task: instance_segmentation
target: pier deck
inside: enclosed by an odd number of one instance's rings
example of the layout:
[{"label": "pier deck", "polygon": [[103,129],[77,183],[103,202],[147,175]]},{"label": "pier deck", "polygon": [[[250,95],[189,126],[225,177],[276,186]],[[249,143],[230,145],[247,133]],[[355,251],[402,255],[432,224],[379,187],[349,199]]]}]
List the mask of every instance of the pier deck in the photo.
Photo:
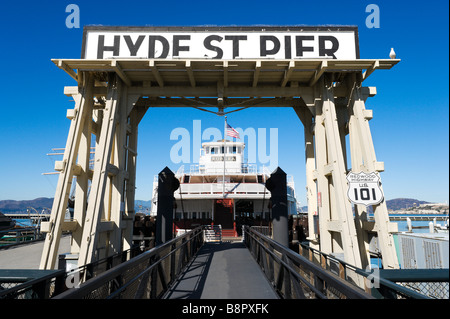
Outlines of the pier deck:
[{"label": "pier deck", "polygon": [[241,242],[225,242],[223,243],[206,243],[200,250],[195,258],[182,274],[179,279],[169,290],[164,297],[167,299],[246,299],[250,298],[255,299],[277,299],[278,295],[275,292],[245,245]]},{"label": "pier deck", "polygon": [[[44,241],[38,241],[34,242],[26,243],[20,245],[7,248],[0,249],[0,269],[39,269],[42,253],[44,245]],[[70,252],[70,242],[71,236],[61,236],[61,243],[59,253],[65,253]]]}]

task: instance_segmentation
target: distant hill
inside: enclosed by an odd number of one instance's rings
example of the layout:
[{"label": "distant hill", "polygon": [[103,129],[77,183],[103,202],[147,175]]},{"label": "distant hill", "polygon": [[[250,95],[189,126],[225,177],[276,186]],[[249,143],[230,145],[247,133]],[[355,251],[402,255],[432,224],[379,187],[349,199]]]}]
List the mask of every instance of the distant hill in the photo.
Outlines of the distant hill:
[{"label": "distant hill", "polygon": [[[0,211],[4,213],[26,212],[27,208],[31,207],[39,211],[45,208],[51,209],[53,204],[53,198],[37,198],[33,200],[19,200],[21,201],[13,200],[0,200]],[[141,200],[135,200],[135,207],[138,208],[141,206],[141,208],[151,208],[151,200],[147,201]]]},{"label": "distant hill", "polygon": [[37,198],[33,200],[19,200],[21,201],[13,200],[0,200],[0,209],[3,213],[20,212],[26,212],[27,208],[31,207],[39,211],[45,208],[51,209],[53,202],[53,198],[47,198],[41,197],[43,198]]},{"label": "distant hill", "polygon": [[397,210],[404,209],[412,207],[419,206],[422,204],[426,204],[430,202],[428,202],[415,199],[405,198],[395,198],[397,199],[387,200],[386,203],[388,210]]}]

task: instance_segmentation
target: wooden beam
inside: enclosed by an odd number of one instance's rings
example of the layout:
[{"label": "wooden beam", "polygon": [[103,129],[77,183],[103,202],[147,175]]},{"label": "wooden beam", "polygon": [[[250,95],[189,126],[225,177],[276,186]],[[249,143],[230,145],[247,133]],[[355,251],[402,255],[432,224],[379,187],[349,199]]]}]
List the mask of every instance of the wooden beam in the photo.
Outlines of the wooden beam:
[{"label": "wooden beam", "polygon": [[58,63],[58,67],[60,68],[70,75],[74,80],[78,81],[78,74],[72,69],[68,67],[66,63],[61,60],[59,60]]},{"label": "wooden beam", "polygon": [[84,86],[79,95],[75,100],[78,111],[76,117],[71,122],[68,136],[64,152],[63,162],[65,162],[64,169],[59,176],[57,188],[55,193],[49,225],[49,231],[46,236],[43,250],[41,258],[40,269],[54,269],[58,254],[60,240],[62,232],[61,226],[64,221],[64,214],[66,210],[72,182],[73,176],[73,167],[76,163],[78,155],[80,141],[82,137],[84,127],[87,117],[93,115],[91,114],[93,100],[92,93],[94,82],[93,78],[88,74]]},{"label": "wooden beam", "polygon": [[132,86],[132,84],[130,80],[126,74],[125,74],[120,65],[118,61],[114,60],[111,61],[111,66],[113,69],[127,86]]},{"label": "wooden beam", "polygon": [[[306,95],[311,93],[312,88],[308,86],[290,87],[281,88],[278,84],[277,86],[239,87],[234,86],[228,87],[224,87],[224,97],[297,97]],[[187,86],[171,86],[163,87],[155,86],[153,87],[132,87],[128,88],[128,94],[137,94],[152,97],[164,96],[173,97],[189,96],[208,97],[217,97],[217,86],[198,86],[194,88]],[[334,92],[337,97],[343,96],[347,96],[348,92],[343,89],[338,89]]]},{"label": "wooden beam", "polygon": [[101,219],[101,213],[104,207],[107,212],[105,201],[109,181],[108,172],[108,165],[110,161],[115,137],[116,123],[119,113],[119,106],[120,96],[122,92],[122,81],[116,79],[116,74],[110,74],[108,84],[107,105],[104,112],[99,139],[95,152],[95,163],[85,220],[83,227],[82,241],[80,247],[78,265],[82,266],[94,261],[99,238],[98,229]]},{"label": "wooden beam", "polygon": [[261,66],[261,61],[257,60],[259,61],[256,61],[255,69],[254,74],[253,81],[253,85],[251,86],[256,87],[258,82]]},{"label": "wooden beam", "polygon": [[155,61],[154,60],[150,60],[149,62],[149,66],[158,83],[160,87],[164,87],[164,82],[160,74],[160,73],[155,65]]},{"label": "wooden beam", "polygon": [[376,60],[369,69],[368,69],[363,73],[362,80],[363,81],[372,73],[378,68],[379,68],[380,64],[379,65],[379,60]]},{"label": "wooden beam", "polygon": [[[64,89],[64,95],[68,96],[69,97],[73,97],[73,96],[78,94],[79,93],[79,89],[78,86],[65,86]],[[94,87],[93,90],[93,95],[95,96],[106,95],[106,88],[102,87]]]},{"label": "wooden beam", "polygon": [[285,74],[283,80],[281,84],[281,87],[285,87],[293,71],[295,66],[295,62],[294,61],[290,61],[288,67],[288,68],[285,72]]},{"label": "wooden beam", "polygon": [[185,65],[188,75],[191,86],[194,87],[196,86],[196,84],[193,72],[191,65],[191,61],[190,60],[186,60]]},{"label": "wooden beam", "polygon": [[[200,106],[204,108],[213,107],[218,107],[217,98],[203,98],[194,100],[183,98],[157,98],[155,99],[144,99],[137,103],[139,107],[198,107]],[[276,98],[262,98],[246,99],[235,98],[229,99],[223,105],[223,107],[230,108],[245,108],[254,106],[263,107],[285,107],[304,106],[304,102],[298,98],[294,99]]]},{"label": "wooden beam", "polygon": [[225,88],[228,87],[228,61],[224,60],[226,61],[223,61],[224,76],[223,80],[224,82],[224,86]]},{"label": "wooden beam", "polygon": [[315,75],[311,80],[309,84],[309,86],[313,86],[320,78],[323,74],[328,66],[328,61],[324,60],[323,62],[322,60],[320,67],[316,70],[316,74]]}]

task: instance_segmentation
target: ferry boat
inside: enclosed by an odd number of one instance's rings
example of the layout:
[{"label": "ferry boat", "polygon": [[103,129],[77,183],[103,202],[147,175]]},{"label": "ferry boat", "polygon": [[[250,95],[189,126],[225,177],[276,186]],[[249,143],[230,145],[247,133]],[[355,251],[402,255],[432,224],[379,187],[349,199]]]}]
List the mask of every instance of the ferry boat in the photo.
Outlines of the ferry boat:
[{"label": "ferry boat", "polygon": [[[257,164],[248,164],[244,159],[245,143],[226,140],[218,140],[220,141],[203,143],[198,164],[191,165],[188,171],[182,165],[175,174],[176,178],[180,181],[180,185],[174,194],[176,204],[174,208],[174,228],[177,235],[200,225],[221,225],[223,237],[237,237],[241,235],[243,225],[271,227],[270,216],[271,212],[270,191],[264,186],[271,173],[267,167],[263,166],[258,170]],[[287,175],[287,187],[288,211],[289,215],[297,215],[297,207],[293,177]],[[157,212],[158,175],[154,177],[151,216],[155,217]]]}]

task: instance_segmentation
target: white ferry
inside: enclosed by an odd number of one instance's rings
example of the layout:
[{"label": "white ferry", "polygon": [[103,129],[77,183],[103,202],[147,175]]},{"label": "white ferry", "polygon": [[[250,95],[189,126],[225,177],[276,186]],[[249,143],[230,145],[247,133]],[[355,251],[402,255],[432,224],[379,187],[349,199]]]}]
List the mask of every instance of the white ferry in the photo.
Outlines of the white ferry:
[{"label": "white ferry", "polygon": [[[176,178],[180,181],[180,186],[174,194],[176,204],[174,208],[174,227],[177,234],[200,225],[221,225],[223,237],[236,237],[241,235],[242,225],[261,226],[271,226],[270,217],[271,213],[270,192],[265,186],[265,182],[269,178],[271,173],[267,167],[263,166],[258,170],[256,164],[249,164],[244,161],[244,154],[245,144],[241,142],[235,142],[227,140],[220,140],[216,142],[207,142],[202,144],[201,152],[198,164],[190,166],[188,171],[182,165],[175,174]],[[288,212],[291,216],[297,214],[294,182],[292,176],[287,175],[287,184]],[[158,176],[154,177],[151,216],[155,217],[157,212],[157,198]]]}]

